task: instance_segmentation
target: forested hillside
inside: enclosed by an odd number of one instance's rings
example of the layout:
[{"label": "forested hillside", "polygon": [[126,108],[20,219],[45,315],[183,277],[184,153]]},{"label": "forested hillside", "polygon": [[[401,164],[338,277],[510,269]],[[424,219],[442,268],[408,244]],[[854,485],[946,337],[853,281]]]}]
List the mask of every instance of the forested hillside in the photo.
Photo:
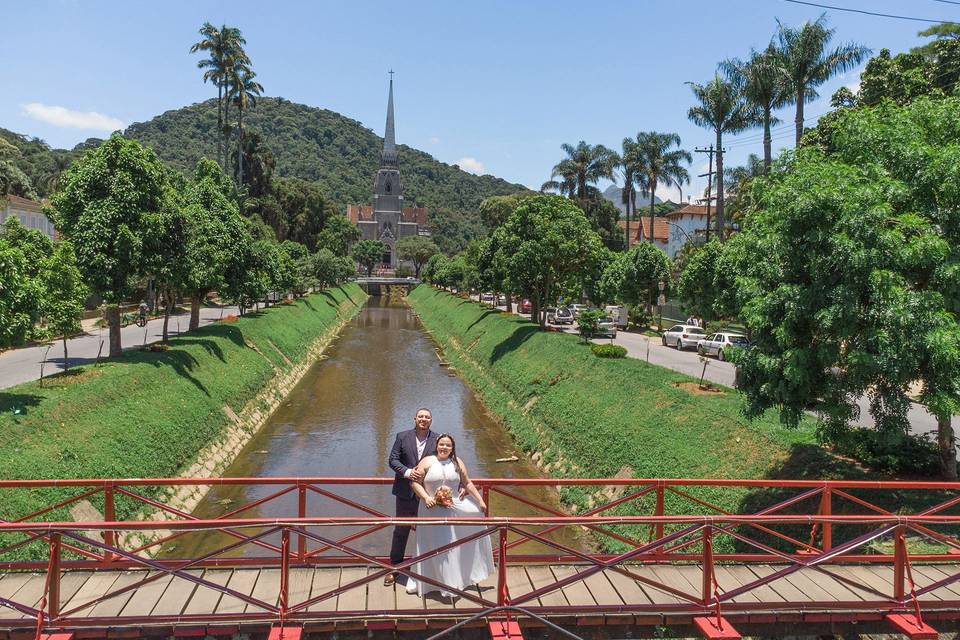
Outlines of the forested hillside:
[{"label": "forested hillside", "polygon": [[[347,203],[371,203],[373,178],[378,167],[382,138],[358,122],[331,111],[294,103],[281,98],[261,98],[255,108],[244,114],[245,128],[258,131],[276,161],[274,175],[279,177],[292,176],[321,183],[326,193],[340,211]],[[525,187],[491,176],[476,176],[436,160],[425,153],[400,144],[401,172],[406,202],[435,210],[442,207],[476,216],[480,201],[487,196],[512,193]],[[124,134],[152,147],[159,157],[182,171],[190,171],[201,156],[217,157],[216,131],[217,115],[216,100],[212,100],[167,112],[147,122],[132,124]]]}]

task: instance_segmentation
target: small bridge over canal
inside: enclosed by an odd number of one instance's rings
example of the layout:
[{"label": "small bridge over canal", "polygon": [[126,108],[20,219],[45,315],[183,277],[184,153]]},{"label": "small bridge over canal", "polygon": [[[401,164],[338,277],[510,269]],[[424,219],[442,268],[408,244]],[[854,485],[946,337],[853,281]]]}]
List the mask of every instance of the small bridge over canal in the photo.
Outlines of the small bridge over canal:
[{"label": "small bridge over canal", "polygon": [[420,284],[419,280],[412,278],[382,277],[367,277],[365,278],[358,278],[356,282],[367,294],[372,296],[389,295],[390,290],[399,290],[402,295],[406,295],[411,290]]},{"label": "small bridge over canal", "polygon": [[[956,631],[960,617],[960,483],[592,479],[476,479],[491,511],[482,518],[447,520],[435,508],[415,519],[397,519],[366,506],[363,492],[389,491],[390,480],[377,478],[171,478],[0,482],[0,499],[8,506],[39,495],[51,498],[44,507],[0,526],[0,636],[69,638],[262,634],[290,640],[315,633],[318,637],[513,638],[704,636],[858,634],[895,631],[911,638],[936,638],[938,631]],[[398,571],[457,594],[453,600],[410,595],[399,585],[383,586],[391,568],[385,554],[367,550],[363,541],[398,524],[448,523],[481,528],[457,542],[403,562]],[[480,536],[491,536],[498,570],[485,582],[459,591],[416,574],[416,562]],[[201,519],[167,505],[171,496],[228,484],[255,486],[257,498],[249,503],[225,505],[220,517]],[[573,517],[524,496],[530,485],[547,485],[593,505]],[[498,518],[497,505],[521,501],[539,515]],[[269,503],[286,505],[289,517],[258,518],[258,509]],[[570,527],[584,534],[584,545],[559,542],[554,534]],[[736,515],[720,507],[732,498],[744,508]],[[191,552],[190,538],[205,540],[204,550]],[[69,521],[67,513],[88,513],[86,522]]]}]

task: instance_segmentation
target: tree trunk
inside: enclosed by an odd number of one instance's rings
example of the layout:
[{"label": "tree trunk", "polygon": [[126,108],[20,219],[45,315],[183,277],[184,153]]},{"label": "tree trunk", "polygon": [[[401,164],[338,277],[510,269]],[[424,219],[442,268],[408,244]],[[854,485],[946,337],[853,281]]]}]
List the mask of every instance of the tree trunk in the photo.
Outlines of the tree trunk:
[{"label": "tree trunk", "polygon": [[121,324],[121,319],[119,306],[115,304],[108,304],[105,308],[105,314],[109,329],[109,357],[117,357],[122,355]]},{"label": "tree trunk", "polygon": [[195,330],[199,328],[200,312],[200,306],[203,295],[195,291],[191,297],[191,312],[189,326],[189,330]]},{"label": "tree trunk", "polygon": [[166,296],[166,304],[164,310],[164,319],[162,333],[162,343],[167,344],[169,339],[168,329],[170,313],[174,303],[172,302],[173,294],[171,291]]},{"label": "tree trunk", "polygon": [[768,104],[764,109],[763,120],[764,133],[763,140],[764,166],[764,174],[768,173],[772,162],[772,141],[770,124],[771,118],[771,111]]},{"label": "tree trunk", "polygon": [[242,115],[243,111],[242,107],[238,102],[238,176],[239,174],[238,185],[242,187],[243,183],[243,152],[242,148],[243,142],[243,134]]},{"label": "tree trunk", "polygon": [[506,311],[512,315],[513,311],[512,294],[508,293],[506,293]]},{"label": "tree trunk", "polygon": [[654,236],[655,207],[655,191],[657,184],[654,180],[651,185],[650,202],[650,211],[649,216],[650,222],[649,237],[649,241],[652,245],[655,243]]},{"label": "tree trunk", "polygon": [[531,310],[531,320],[535,322],[540,327],[538,297],[535,295],[530,298]]},{"label": "tree trunk", "polygon": [[630,227],[631,205],[631,200],[632,194],[628,192],[625,205],[626,205],[626,230],[625,228],[626,237],[625,250],[629,250],[630,246]]},{"label": "tree trunk", "polygon": [[717,131],[717,149],[716,153],[717,157],[716,169],[717,183],[717,202],[715,218],[716,218],[716,238],[722,242],[724,238],[724,196],[722,132]]},{"label": "tree trunk", "polygon": [[954,433],[951,422],[952,415],[937,415],[938,441],[938,446],[940,457],[940,464],[943,477],[948,480],[957,480],[957,462]]},{"label": "tree trunk", "polygon": [[62,337],[63,344],[64,358],[64,371],[69,371],[68,342],[67,334],[65,331]]},{"label": "tree trunk", "polygon": [[799,147],[803,132],[804,110],[804,93],[802,89],[798,89],[796,97],[795,135],[795,145]]}]

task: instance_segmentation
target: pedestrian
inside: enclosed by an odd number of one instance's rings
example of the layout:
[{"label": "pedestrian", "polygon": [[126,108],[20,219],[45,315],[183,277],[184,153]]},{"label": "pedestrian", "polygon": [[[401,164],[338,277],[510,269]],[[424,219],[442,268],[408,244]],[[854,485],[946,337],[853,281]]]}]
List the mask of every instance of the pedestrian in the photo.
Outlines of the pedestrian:
[{"label": "pedestrian", "polygon": [[[415,413],[414,428],[403,431],[397,435],[389,456],[388,464],[395,474],[392,492],[396,499],[395,517],[417,517],[419,508],[419,500],[411,486],[411,482],[422,482],[425,472],[417,467],[422,457],[436,455],[437,447],[437,436],[430,428],[432,424],[432,412],[424,406]],[[411,526],[394,526],[390,556],[390,562],[394,567],[403,561]],[[395,572],[385,575],[384,586],[391,586],[398,578]],[[406,577],[400,576],[401,584],[406,584]]]}]

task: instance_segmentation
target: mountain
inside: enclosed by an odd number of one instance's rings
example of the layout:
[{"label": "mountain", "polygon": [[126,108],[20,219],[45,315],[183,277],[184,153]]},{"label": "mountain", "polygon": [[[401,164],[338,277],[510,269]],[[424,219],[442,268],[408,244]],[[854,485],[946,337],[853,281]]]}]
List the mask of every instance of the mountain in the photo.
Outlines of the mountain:
[{"label": "mountain", "polygon": [[[383,139],[359,122],[332,111],[291,102],[282,98],[260,98],[254,108],[244,114],[244,129],[258,131],[276,160],[275,177],[296,177],[321,183],[326,193],[340,211],[349,203],[372,203],[373,179],[379,165]],[[437,160],[428,154],[404,145],[398,145],[401,176],[406,204],[426,206],[432,211],[444,208],[478,218],[477,212],[481,200],[492,195],[503,195],[527,189],[490,175],[477,176]],[[217,158],[216,126],[217,120],[216,99],[206,101],[163,113],[149,121],[130,125],[123,134],[153,148],[159,157],[182,172],[190,173],[199,157]]]},{"label": "mountain", "polygon": [[[615,184],[611,184],[602,193],[603,197],[615,205],[621,211],[621,217],[625,216],[626,211],[625,206],[622,201],[622,187]],[[642,197],[638,192],[637,197],[637,207],[641,206],[641,203],[649,206],[649,197]],[[654,200],[655,204],[659,204],[663,201],[655,195]]]}]

